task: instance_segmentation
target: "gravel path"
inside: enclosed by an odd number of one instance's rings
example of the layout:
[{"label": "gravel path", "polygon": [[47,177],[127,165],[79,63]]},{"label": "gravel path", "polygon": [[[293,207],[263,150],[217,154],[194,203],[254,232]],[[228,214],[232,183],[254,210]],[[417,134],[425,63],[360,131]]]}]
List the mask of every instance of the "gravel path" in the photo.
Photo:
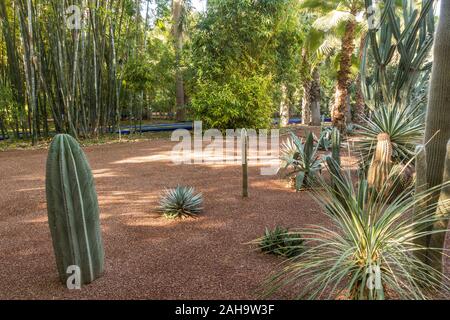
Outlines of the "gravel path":
[{"label": "gravel path", "polygon": [[[250,199],[241,199],[241,168],[237,165],[220,166],[202,165],[174,165],[170,160],[171,141],[152,141],[94,146],[85,149],[94,172],[101,209],[101,222],[105,247],[106,269],[104,276],[79,291],[68,291],[58,280],[47,221],[45,195],[45,172],[46,150],[0,152],[0,299],[89,299],[93,298],[106,299],[246,299],[255,298],[261,283],[282,260],[256,252],[246,243],[262,235],[264,228],[278,225],[297,227],[305,223],[319,222],[318,207],[306,193],[296,193],[286,188],[286,184],[275,177],[260,176],[258,168],[250,167]],[[205,212],[196,220],[168,221],[160,217],[155,211],[161,191],[166,187],[173,187],[179,184],[191,185],[205,194]],[[292,293],[285,292],[279,298],[289,298]]]},{"label": "gravel path", "polygon": [[[300,227],[312,223],[324,223],[318,207],[307,193],[295,193],[276,177],[260,176],[258,167],[250,167],[250,199],[241,199],[241,170],[239,165],[218,166],[204,165],[174,165],[170,160],[171,142],[162,140],[95,146],[85,149],[95,176],[101,209],[101,221],[106,256],[104,276],[79,291],[66,289],[58,280],[47,221],[45,197],[45,172],[46,150],[0,152],[0,299],[254,299],[261,284],[282,260],[275,257],[261,254],[244,243],[261,236],[266,226]],[[161,191],[166,187],[173,187],[179,184],[191,185],[205,194],[205,213],[197,220],[168,221],[160,217],[155,211]],[[277,298],[293,298],[294,290],[278,294]]]}]

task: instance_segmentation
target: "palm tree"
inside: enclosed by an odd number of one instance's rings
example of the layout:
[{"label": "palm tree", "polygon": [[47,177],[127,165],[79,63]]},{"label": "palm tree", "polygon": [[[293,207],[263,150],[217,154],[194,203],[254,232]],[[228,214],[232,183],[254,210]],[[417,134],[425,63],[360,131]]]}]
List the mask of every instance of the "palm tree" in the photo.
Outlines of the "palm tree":
[{"label": "palm tree", "polygon": [[[334,35],[328,35],[324,32],[313,27],[307,27],[305,38],[302,49],[300,74],[302,86],[302,123],[306,125],[320,126],[321,122],[320,106],[321,94],[320,72],[319,68],[323,60],[338,49],[340,42]],[[315,15],[304,15],[301,20],[304,25],[310,25],[311,19],[315,19]]]},{"label": "palm tree", "polygon": [[364,7],[364,0],[330,0],[325,2],[317,0],[303,0],[301,6],[304,10],[312,10],[319,11],[322,15],[314,24],[316,28],[326,31],[339,30],[343,27],[343,33],[341,37],[341,46],[339,64],[339,70],[337,76],[337,81],[335,93],[335,104],[332,111],[332,115],[333,125],[343,132],[346,127],[346,116],[348,103],[349,87],[351,83],[351,76],[352,56],[355,49],[355,41],[357,37],[357,28],[358,24],[357,17]]}]

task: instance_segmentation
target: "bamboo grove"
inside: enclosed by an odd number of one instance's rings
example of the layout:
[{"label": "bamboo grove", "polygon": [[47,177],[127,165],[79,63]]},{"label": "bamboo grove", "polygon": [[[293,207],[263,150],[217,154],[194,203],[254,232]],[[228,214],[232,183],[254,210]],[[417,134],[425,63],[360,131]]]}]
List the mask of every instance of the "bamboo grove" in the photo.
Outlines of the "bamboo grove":
[{"label": "bamboo grove", "polygon": [[0,0],[0,11],[2,33],[0,59],[1,86],[0,127],[3,137],[10,131],[16,137],[25,136],[31,137],[34,144],[39,136],[47,137],[51,131],[68,133],[76,137],[92,137],[118,128],[122,116],[121,101],[134,101],[131,112],[134,119],[142,118],[142,108],[135,107],[143,104],[145,99],[143,91],[132,85],[128,85],[125,78],[127,65],[140,60],[146,45],[146,31],[151,14],[150,1],[116,0],[78,0],[72,1],[38,0]]}]

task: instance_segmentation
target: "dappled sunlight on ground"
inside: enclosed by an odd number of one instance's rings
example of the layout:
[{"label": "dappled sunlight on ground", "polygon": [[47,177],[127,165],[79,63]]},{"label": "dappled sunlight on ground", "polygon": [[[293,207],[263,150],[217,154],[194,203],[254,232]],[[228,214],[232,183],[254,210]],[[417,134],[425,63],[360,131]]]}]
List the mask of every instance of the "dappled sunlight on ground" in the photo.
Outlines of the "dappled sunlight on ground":
[{"label": "dappled sunlight on ground", "polygon": [[[58,280],[47,219],[45,193],[45,150],[31,151],[34,166],[29,166],[26,152],[8,152],[1,154],[0,233],[0,298],[80,299],[103,298],[175,299],[179,298],[202,299],[252,299],[263,282],[283,260],[261,254],[249,242],[261,236],[266,227],[272,228],[278,225],[291,228],[314,224],[328,225],[318,206],[307,192],[296,192],[287,186],[287,182],[278,175],[262,177],[261,170],[267,163],[249,164],[249,199],[242,199],[242,170],[240,162],[216,165],[208,163],[181,165],[173,164],[171,157],[172,141],[159,140],[133,143],[92,146],[85,149],[93,171],[99,200],[102,234],[105,247],[105,275],[78,292],[65,290]],[[157,212],[158,203],[163,190],[178,185],[190,185],[204,195],[204,212],[197,219],[167,220]],[[278,294],[275,298],[292,298],[296,291],[289,289]],[[353,158],[342,157],[344,166],[352,167]]]}]

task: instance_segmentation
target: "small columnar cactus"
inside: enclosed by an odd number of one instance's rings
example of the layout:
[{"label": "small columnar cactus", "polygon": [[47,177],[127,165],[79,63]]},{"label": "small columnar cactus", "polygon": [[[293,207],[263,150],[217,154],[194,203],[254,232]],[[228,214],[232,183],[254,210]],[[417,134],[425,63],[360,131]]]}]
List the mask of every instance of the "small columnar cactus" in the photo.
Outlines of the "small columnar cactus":
[{"label": "small columnar cactus", "polygon": [[57,267],[61,281],[65,284],[70,274],[67,273],[69,267],[77,267],[80,272],[80,284],[86,284],[92,282],[102,274],[104,266],[104,254],[100,229],[98,201],[92,173],[86,157],[76,140],[68,135],[62,134],[55,137],[51,143],[48,155],[46,173],[46,188],[48,220],[52,238]]},{"label": "small columnar cactus", "polygon": [[383,186],[387,181],[392,168],[392,157],[393,149],[390,137],[387,133],[380,133],[377,138],[377,144],[374,156],[371,163],[368,173],[368,181],[369,185],[373,187],[377,190],[381,190]]},{"label": "small columnar cactus", "polygon": [[332,150],[332,157],[336,163],[340,166],[341,164],[340,158],[341,138],[339,130],[337,128],[333,128],[331,136]]}]

